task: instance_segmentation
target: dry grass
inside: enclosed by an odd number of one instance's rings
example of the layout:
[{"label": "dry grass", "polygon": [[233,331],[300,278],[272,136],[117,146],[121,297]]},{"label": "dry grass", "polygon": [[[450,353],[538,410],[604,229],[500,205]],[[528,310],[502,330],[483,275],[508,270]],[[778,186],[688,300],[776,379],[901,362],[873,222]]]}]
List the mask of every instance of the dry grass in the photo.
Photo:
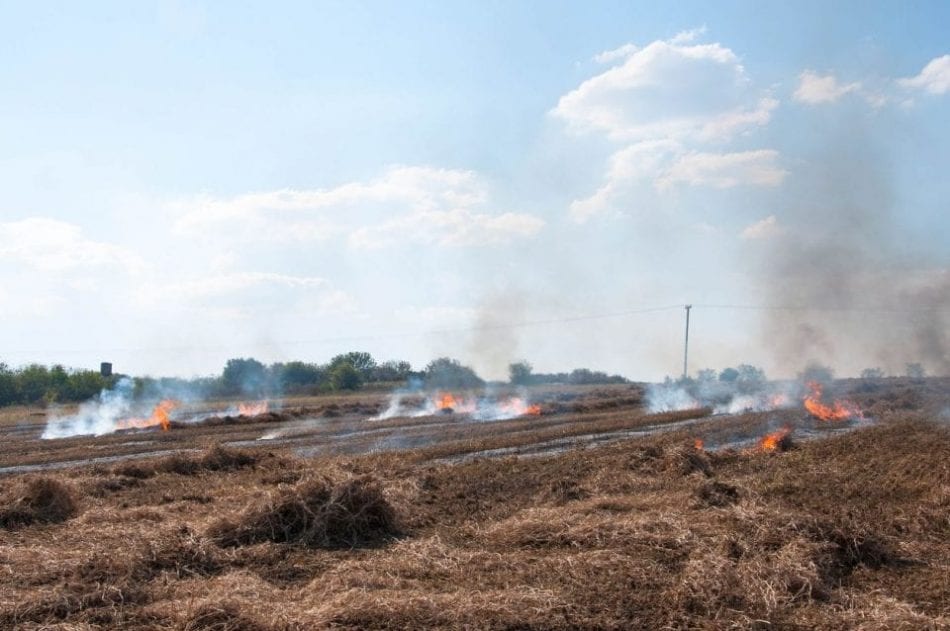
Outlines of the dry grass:
[{"label": "dry grass", "polygon": [[60,480],[45,476],[36,476],[22,480],[0,499],[0,528],[15,528],[36,523],[60,523],[72,517],[78,512],[78,501],[72,488]]},{"label": "dry grass", "polygon": [[[718,418],[683,431],[539,457],[480,458],[458,464],[427,460],[425,451],[302,460],[288,455],[209,449],[190,456],[139,462],[146,474],[129,476],[131,463],[61,471],[44,477],[68,488],[83,512],[62,523],[36,523],[0,532],[0,629],[198,629],[286,631],[301,629],[948,629],[950,620],[950,427],[932,417],[933,393],[915,393],[919,408],[904,410],[906,383],[892,400],[884,387],[867,393],[881,410],[876,424],[847,434],[797,442],[795,450],[766,453],[746,447],[703,452],[692,445],[697,436],[709,445],[739,433],[753,438],[786,422],[791,414]],[[0,479],[4,498],[19,496],[35,476]],[[606,428],[620,423],[619,416],[599,417]],[[519,445],[529,435],[515,432],[508,439]],[[546,437],[558,427],[546,426],[537,435]]]},{"label": "dry grass", "polygon": [[161,458],[141,461],[124,462],[113,467],[113,472],[117,475],[135,479],[143,479],[152,477],[160,473],[172,473],[182,475],[195,475],[202,472],[211,471],[229,471],[252,466],[260,459],[257,455],[247,451],[224,447],[215,443],[199,456],[195,457],[176,454]]},{"label": "dry grass", "polygon": [[209,536],[222,546],[246,545],[268,541],[278,543],[292,543],[321,548],[350,548],[380,543],[398,534],[395,511],[385,497],[377,481],[368,476],[353,478],[337,483],[325,478],[304,481],[292,488],[277,493],[234,519],[225,519],[214,524],[209,530]]}]

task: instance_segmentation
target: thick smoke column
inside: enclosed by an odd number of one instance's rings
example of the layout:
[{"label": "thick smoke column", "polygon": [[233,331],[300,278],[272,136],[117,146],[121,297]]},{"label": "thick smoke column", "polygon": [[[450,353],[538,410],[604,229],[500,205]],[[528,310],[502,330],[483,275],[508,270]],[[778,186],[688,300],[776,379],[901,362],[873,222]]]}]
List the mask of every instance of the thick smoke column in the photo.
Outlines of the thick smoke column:
[{"label": "thick smoke column", "polygon": [[931,373],[950,374],[950,270],[944,253],[929,254],[913,247],[914,240],[895,220],[900,210],[891,187],[893,177],[887,158],[871,146],[861,129],[838,132],[821,155],[810,158],[790,183],[789,205],[777,217],[783,231],[764,246],[764,287],[771,308],[764,324],[764,341],[782,371],[793,372],[812,359],[831,363],[853,374],[866,367],[883,366],[893,373],[902,373],[906,363],[921,362]]}]

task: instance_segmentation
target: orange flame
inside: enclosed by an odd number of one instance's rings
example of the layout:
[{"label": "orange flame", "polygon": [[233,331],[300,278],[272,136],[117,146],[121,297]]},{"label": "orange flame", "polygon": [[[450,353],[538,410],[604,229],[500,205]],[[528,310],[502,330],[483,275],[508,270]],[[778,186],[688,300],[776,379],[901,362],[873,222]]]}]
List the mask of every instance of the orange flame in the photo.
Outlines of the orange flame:
[{"label": "orange flame", "polygon": [[540,416],[542,412],[539,404],[528,405],[526,401],[520,397],[511,397],[497,403],[497,409],[505,416]]},{"label": "orange flame", "polygon": [[768,452],[773,452],[779,449],[783,441],[791,434],[791,428],[785,427],[777,431],[769,434],[760,439],[759,445],[762,450]]},{"label": "orange flame", "polygon": [[170,400],[163,400],[157,404],[149,418],[129,418],[118,422],[116,429],[119,430],[137,428],[145,428],[157,426],[161,427],[163,431],[168,431],[170,427],[170,412],[180,405],[179,401]]},{"label": "orange flame", "polygon": [[252,402],[245,402],[238,404],[237,409],[239,415],[246,416],[253,416],[267,413],[269,410],[269,402],[265,400],[266,401]]},{"label": "orange flame", "polygon": [[701,438],[698,438],[694,439],[694,446],[695,450],[700,451],[704,450],[704,442]]},{"label": "orange flame", "polygon": [[776,408],[785,407],[789,402],[789,397],[784,394],[780,393],[772,396],[769,401],[771,408]]},{"label": "orange flame", "polygon": [[836,400],[829,406],[821,402],[823,391],[822,384],[812,381],[807,384],[810,392],[804,399],[803,404],[810,414],[823,421],[836,421],[862,417],[862,413],[859,407],[852,402],[844,400]]},{"label": "orange flame", "polygon": [[454,410],[458,405],[458,400],[450,393],[441,393],[436,400],[436,405],[439,410],[443,411]]}]

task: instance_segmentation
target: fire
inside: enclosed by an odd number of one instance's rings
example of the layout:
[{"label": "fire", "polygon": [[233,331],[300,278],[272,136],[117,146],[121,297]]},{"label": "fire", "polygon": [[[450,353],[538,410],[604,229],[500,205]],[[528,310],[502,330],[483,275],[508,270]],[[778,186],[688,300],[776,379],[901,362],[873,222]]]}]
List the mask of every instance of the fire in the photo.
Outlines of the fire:
[{"label": "fire", "polygon": [[253,416],[267,413],[269,410],[269,402],[265,400],[266,401],[250,402],[245,402],[238,404],[237,409],[239,415],[246,416]]},{"label": "fire", "polygon": [[502,401],[497,404],[497,409],[501,417],[530,416],[540,416],[542,413],[540,405],[536,404],[528,405],[526,401],[520,397],[511,397]]},{"label": "fire", "polygon": [[536,404],[529,404],[525,399],[515,396],[505,398],[494,401],[472,397],[467,397],[446,392],[440,392],[432,397],[432,405],[439,413],[446,413],[471,414],[480,420],[495,419],[507,419],[524,416],[540,416],[542,412],[541,406]]},{"label": "fire", "polygon": [[785,427],[777,431],[769,434],[760,439],[759,445],[762,450],[768,452],[777,451],[791,434],[791,428]]},{"label": "fire", "polygon": [[704,450],[704,442],[701,438],[698,438],[694,439],[694,449],[698,451],[700,451]]},{"label": "fire", "polygon": [[145,428],[157,426],[161,427],[163,431],[168,431],[170,427],[170,412],[181,404],[177,401],[168,399],[162,401],[157,404],[149,418],[129,418],[118,422],[116,428],[118,430],[137,428]]},{"label": "fire", "polygon": [[779,393],[774,395],[770,397],[769,403],[772,408],[779,408],[787,406],[789,403],[789,397],[783,393]]},{"label": "fire", "polygon": [[454,411],[459,405],[459,401],[455,396],[450,393],[441,393],[436,400],[436,406],[441,411]]},{"label": "fire", "polygon": [[813,381],[808,383],[809,393],[802,402],[810,414],[823,421],[836,421],[862,417],[862,413],[859,407],[851,401],[836,400],[829,406],[821,402],[823,391],[822,384]]}]

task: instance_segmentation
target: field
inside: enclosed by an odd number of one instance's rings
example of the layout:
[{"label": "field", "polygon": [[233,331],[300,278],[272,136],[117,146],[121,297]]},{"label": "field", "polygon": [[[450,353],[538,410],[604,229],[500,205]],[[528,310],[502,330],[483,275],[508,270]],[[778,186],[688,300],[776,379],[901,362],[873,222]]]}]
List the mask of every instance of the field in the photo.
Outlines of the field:
[{"label": "field", "polygon": [[[458,413],[367,421],[387,405],[385,393],[287,400],[280,411],[249,417],[214,416],[203,424],[175,422],[170,431],[138,430],[101,436],[38,440],[45,416],[32,410],[10,410],[0,414],[0,586],[0,628],[23,629],[522,629],[950,629],[950,379],[872,381],[840,381],[835,389],[862,406],[866,421],[821,423],[796,406],[780,411],[715,416],[706,409],[648,414],[640,386],[540,388],[530,392],[543,414],[495,422],[471,422]],[[793,431],[773,452],[761,449],[759,438],[787,426]]]}]

